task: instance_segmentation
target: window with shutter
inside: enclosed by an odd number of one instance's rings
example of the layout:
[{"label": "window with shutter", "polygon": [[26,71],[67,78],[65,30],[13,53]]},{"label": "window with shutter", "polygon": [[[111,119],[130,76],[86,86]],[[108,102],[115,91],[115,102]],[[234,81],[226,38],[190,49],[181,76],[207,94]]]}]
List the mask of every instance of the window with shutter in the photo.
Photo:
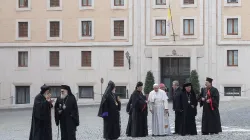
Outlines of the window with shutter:
[{"label": "window with shutter", "polygon": [[82,21],[82,37],[91,36],[92,36],[92,21]]},{"label": "window with shutter", "polygon": [[16,104],[29,104],[30,102],[30,86],[17,86],[15,87],[16,91],[16,95],[15,100],[16,98]]},{"label": "window with shutter", "polygon": [[50,0],[50,7],[60,7],[60,0]]},{"label": "window with shutter", "polygon": [[194,19],[184,19],[183,22],[183,34],[186,35],[194,35]]},{"label": "window with shutter", "polygon": [[194,0],[184,0],[184,4],[194,4]]},{"label": "window with shutter", "polygon": [[29,0],[20,0],[18,1],[19,3],[18,2],[19,8],[28,8],[28,4]]},{"label": "window with shutter", "polygon": [[24,37],[28,37],[28,22],[18,22],[18,35],[20,38]]},{"label": "window with shutter", "polygon": [[114,6],[124,6],[124,0],[114,0]]},{"label": "window with shutter", "polygon": [[124,20],[117,20],[115,21],[114,22],[114,36],[124,36]]},{"label": "window with shutter", "polygon": [[59,58],[59,51],[50,51],[50,67],[59,67],[59,61],[60,63]]},{"label": "window with shutter", "polygon": [[60,35],[60,22],[58,21],[51,21],[50,24],[50,37],[59,37]]},{"label": "window with shutter", "polygon": [[124,65],[124,51],[114,51],[114,67],[123,67]]},{"label": "window with shutter", "polygon": [[18,67],[28,67],[28,52],[26,51],[22,51],[18,52]]},{"label": "window with shutter", "polygon": [[82,67],[91,67],[91,51],[82,51],[81,56],[82,58],[81,61],[82,59],[81,63]]}]

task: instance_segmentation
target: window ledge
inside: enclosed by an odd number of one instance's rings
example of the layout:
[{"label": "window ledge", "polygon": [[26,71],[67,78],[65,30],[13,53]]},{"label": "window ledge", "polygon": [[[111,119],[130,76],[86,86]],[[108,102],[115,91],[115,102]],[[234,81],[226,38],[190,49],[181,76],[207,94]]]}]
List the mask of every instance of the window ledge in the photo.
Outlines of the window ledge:
[{"label": "window ledge", "polygon": [[81,35],[80,40],[94,40],[94,36],[82,36]]},{"label": "window ledge", "polygon": [[57,40],[62,40],[62,37],[48,37],[47,40],[53,41],[54,39],[54,41]]},{"label": "window ledge", "polygon": [[156,40],[165,39],[169,39],[169,36],[153,36],[153,38],[151,39]]},{"label": "window ledge", "polygon": [[125,6],[111,6],[113,7],[110,9],[116,10],[120,10],[118,9],[123,10],[128,8],[124,5]]},{"label": "window ledge", "polygon": [[29,37],[17,37],[16,40],[19,41],[30,41],[32,39]]},{"label": "window ledge", "polygon": [[27,67],[16,67],[15,71],[28,71],[30,69]]},{"label": "window ledge", "polygon": [[169,7],[166,5],[153,5],[152,8],[155,9],[167,9]]},{"label": "window ledge", "polygon": [[29,8],[16,8],[16,11],[31,11],[31,8],[27,7]]},{"label": "window ledge", "polygon": [[93,10],[94,8],[94,6],[80,6],[79,9],[82,10]]},{"label": "window ledge", "polygon": [[183,39],[194,39],[198,38],[197,35],[181,35],[180,38]]},{"label": "window ledge", "polygon": [[91,67],[81,67],[79,68],[77,69],[79,70],[95,70]]},{"label": "window ledge", "polygon": [[127,69],[123,66],[124,67],[114,67],[110,69],[112,70],[125,70]]},{"label": "window ledge", "polygon": [[241,38],[241,35],[237,34],[239,35],[229,35],[225,34],[224,36],[225,40],[226,38],[231,39],[236,39],[239,38],[237,39]]},{"label": "window ledge", "polygon": [[60,67],[48,67],[47,70],[62,70],[62,68]]},{"label": "window ledge", "polygon": [[112,36],[111,39],[114,40],[126,40],[128,38],[124,36]]},{"label": "window ledge", "polygon": [[241,71],[239,67],[240,66],[226,66],[224,69],[227,71],[236,71],[240,72]]}]

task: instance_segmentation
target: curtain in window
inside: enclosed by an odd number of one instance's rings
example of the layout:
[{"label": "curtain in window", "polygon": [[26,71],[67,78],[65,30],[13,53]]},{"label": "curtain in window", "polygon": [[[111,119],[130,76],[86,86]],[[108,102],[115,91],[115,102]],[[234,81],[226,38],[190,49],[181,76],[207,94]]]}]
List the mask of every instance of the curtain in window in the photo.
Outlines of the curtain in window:
[{"label": "curtain in window", "polygon": [[233,62],[234,60],[234,65],[238,65],[238,51],[234,51],[233,54],[234,52],[234,59]]},{"label": "curtain in window", "polygon": [[234,20],[234,33],[238,33],[238,19],[234,19],[233,22]]},{"label": "curtain in window", "polygon": [[52,96],[52,98],[55,98],[60,97],[61,87],[59,86],[57,87],[50,87],[50,92]]},{"label": "curtain in window", "polygon": [[233,51],[229,51],[228,54],[228,64],[229,66],[233,65]]},{"label": "curtain in window", "polygon": [[19,63],[18,61],[19,65],[18,63],[19,67],[27,67],[28,65],[28,52],[19,52],[19,59],[18,57],[19,61],[18,59]]},{"label": "curtain in window", "polygon": [[166,0],[156,0],[156,5],[162,5],[166,4]]},{"label": "curtain in window", "polygon": [[29,87],[16,87],[16,104],[26,104],[30,103],[30,92]]},{"label": "curtain in window", "polygon": [[229,19],[227,21],[227,32],[228,34],[232,34],[233,32],[233,20]]},{"label": "curtain in window", "polygon": [[92,0],[82,0],[82,5],[85,6],[91,6],[92,4]]},{"label": "curtain in window", "polygon": [[189,21],[188,20],[184,20],[184,34],[189,34]]},{"label": "curtain in window", "polygon": [[156,22],[156,35],[161,35],[161,22],[162,21],[158,20]]},{"label": "curtain in window", "polygon": [[92,22],[90,21],[83,21],[82,24],[82,36],[91,36],[92,32]]},{"label": "curtain in window", "polygon": [[19,6],[23,7],[27,5],[28,4],[28,0],[19,0]]},{"label": "curtain in window", "polygon": [[161,24],[162,28],[162,32],[161,30],[162,34],[162,35],[166,35],[166,20],[162,20],[162,26]]},{"label": "curtain in window", "polygon": [[124,6],[124,0],[121,0],[121,5]]},{"label": "curtain in window", "polygon": [[189,20],[190,27],[189,25],[190,29],[190,34],[194,34],[194,20]]},{"label": "curtain in window", "polygon": [[79,98],[93,98],[93,87],[79,87]]}]

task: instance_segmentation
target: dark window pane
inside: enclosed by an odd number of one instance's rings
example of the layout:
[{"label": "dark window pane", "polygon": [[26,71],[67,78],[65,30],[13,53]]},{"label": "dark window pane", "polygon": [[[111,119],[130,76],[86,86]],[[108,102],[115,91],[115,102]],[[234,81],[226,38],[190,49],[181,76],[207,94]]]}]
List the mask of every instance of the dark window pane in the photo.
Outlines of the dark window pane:
[{"label": "dark window pane", "polygon": [[61,90],[61,86],[50,86],[50,89],[51,97],[54,98],[60,97]]},{"label": "dark window pane", "polygon": [[16,104],[29,104],[30,102],[30,87],[28,86],[16,86]]},{"label": "dark window pane", "polygon": [[94,93],[93,86],[79,86],[79,98],[94,98]]},{"label": "dark window pane", "polygon": [[121,99],[125,99],[126,97],[126,86],[116,86],[116,90],[115,94],[121,98]]}]

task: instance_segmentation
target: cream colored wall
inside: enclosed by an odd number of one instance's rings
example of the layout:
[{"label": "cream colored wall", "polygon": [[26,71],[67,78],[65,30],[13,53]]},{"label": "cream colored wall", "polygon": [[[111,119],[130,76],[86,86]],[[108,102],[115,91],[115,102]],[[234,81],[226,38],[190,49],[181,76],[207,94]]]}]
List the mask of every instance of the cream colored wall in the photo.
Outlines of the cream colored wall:
[{"label": "cream colored wall", "polygon": [[[195,41],[199,41],[200,31],[200,13],[201,13],[200,9],[202,9],[199,7],[204,5],[200,5],[200,0],[196,0],[197,2],[197,7],[193,7],[185,8],[181,7],[181,0],[172,0],[170,5],[171,7],[171,12],[173,23],[175,34],[178,35],[174,38],[176,38],[176,41],[189,40]],[[181,27],[181,17],[196,17],[196,23],[195,27],[196,31],[196,35],[194,35],[198,37],[194,38],[184,39],[180,37],[181,35],[180,36],[181,29],[184,30]],[[155,28],[153,24],[152,24],[154,16],[155,17],[165,17],[167,18],[168,9],[167,8],[163,9],[155,9],[154,10],[153,5],[151,5],[151,41],[156,42],[169,41],[173,41],[173,36],[171,36],[167,39],[152,39],[153,37],[154,28]],[[170,27],[170,35],[173,35],[172,28],[172,24]],[[156,0],[151,0],[151,3],[154,3],[152,2]]]},{"label": "cream colored wall", "polygon": [[[224,41],[249,41],[250,39],[250,33],[249,35],[250,29],[250,25],[249,27],[250,19],[250,9],[249,11],[250,0],[240,0],[241,2],[241,6],[224,6],[224,0],[221,0],[221,35],[222,35],[221,39]],[[226,26],[224,22],[224,17],[227,16],[237,16],[241,17],[241,25],[239,25],[239,28],[241,28],[241,38],[224,38],[224,32],[227,32],[225,31],[224,30],[225,25]]]},{"label": "cream colored wall", "polygon": [[[127,0],[127,8],[120,10],[116,9],[116,10],[111,9],[111,0],[95,0],[94,6],[94,10],[79,10],[79,0],[62,0],[62,11],[47,11],[47,0],[32,0],[31,5],[31,11],[16,11],[16,0],[2,0],[4,4],[1,4],[0,7],[0,43],[9,43],[26,42],[35,43],[58,42],[113,42],[128,41],[128,39],[124,40],[111,40],[111,18],[127,18],[127,26],[129,25],[129,0]],[[79,40],[78,31],[80,30],[78,18],[93,18],[95,31],[93,40]],[[56,41],[47,41],[47,19],[61,19],[63,23],[62,30],[62,40]],[[16,41],[16,19],[24,19],[31,20],[31,41]],[[128,35],[129,28],[127,27],[127,33]]]}]

